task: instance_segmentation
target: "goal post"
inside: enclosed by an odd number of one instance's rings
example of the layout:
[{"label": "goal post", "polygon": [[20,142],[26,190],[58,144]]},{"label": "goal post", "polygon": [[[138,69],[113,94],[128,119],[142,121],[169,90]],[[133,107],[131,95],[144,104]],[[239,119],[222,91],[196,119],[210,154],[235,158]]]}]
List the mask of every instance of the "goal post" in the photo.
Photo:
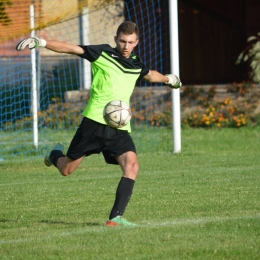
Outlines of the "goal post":
[{"label": "goal post", "polygon": [[[38,103],[37,99],[38,95],[37,90],[37,81],[36,62],[36,50],[32,48],[31,53],[31,109],[33,124],[33,140],[34,146],[37,150],[38,146]],[[34,5],[30,5],[30,24],[31,30],[30,37],[35,37],[35,31],[34,26],[35,28],[34,17],[35,17],[34,10]]]},{"label": "goal post", "polygon": [[[110,0],[94,1],[88,0],[54,1],[50,0],[34,1],[34,7],[29,0],[20,1],[13,0],[13,5],[4,5],[5,13],[12,21],[7,25],[1,25],[2,18],[0,13],[0,142],[3,148],[0,152],[1,157],[20,154],[25,155],[42,155],[54,143],[62,141],[67,148],[82,118],[81,113],[87,104],[90,93],[91,73],[91,64],[77,56],[52,52],[45,48],[38,48],[31,51],[27,49],[17,52],[15,48],[18,42],[26,38],[35,36],[49,40],[55,40],[72,44],[108,44],[115,48],[114,37],[119,24],[126,20],[131,20],[137,23],[140,31],[140,40],[134,51],[143,60],[146,67],[164,74],[172,73],[179,76],[178,37],[177,16],[178,18],[177,0],[166,1],[132,0]],[[137,82],[130,101],[133,116],[131,122],[132,134],[138,153],[153,152],[180,152],[180,117],[179,90],[173,90],[163,83],[152,83],[142,80]],[[15,21],[19,16],[19,23]]]},{"label": "goal post", "polygon": [[[169,0],[169,8],[170,16],[169,14],[170,22],[169,21],[170,29],[170,51],[171,71],[172,73],[179,76],[180,73],[179,68],[179,51],[178,16],[178,0]],[[173,149],[174,153],[178,153],[181,152],[181,129],[180,94],[180,89],[173,89],[172,92],[172,114],[173,118],[172,122],[173,136]]]}]

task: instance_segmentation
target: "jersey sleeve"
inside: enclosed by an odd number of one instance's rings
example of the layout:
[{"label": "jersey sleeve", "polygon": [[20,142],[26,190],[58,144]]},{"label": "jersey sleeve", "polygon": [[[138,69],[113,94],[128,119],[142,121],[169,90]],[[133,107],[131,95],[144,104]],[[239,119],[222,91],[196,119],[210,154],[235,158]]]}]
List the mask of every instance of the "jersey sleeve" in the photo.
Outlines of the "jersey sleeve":
[{"label": "jersey sleeve", "polygon": [[143,65],[143,67],[139,77],[138,80],[142,79],[143,77],[149,73],[149,69],[147,68]]},{"label": "jersey sleeve", "polygon": [[99,58],[102,52],[103,51],[110,46],[106,44],[102,44],[100,45],[79,45],[84,51],[84,53],[79,55],[78,56],[82,58],[86,59],[90,62],[93,62]]}]

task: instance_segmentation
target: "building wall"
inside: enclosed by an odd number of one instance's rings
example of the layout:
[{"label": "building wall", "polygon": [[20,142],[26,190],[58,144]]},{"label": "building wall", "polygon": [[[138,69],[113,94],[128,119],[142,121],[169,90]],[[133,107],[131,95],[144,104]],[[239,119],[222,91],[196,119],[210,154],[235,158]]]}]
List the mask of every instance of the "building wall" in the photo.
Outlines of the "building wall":
[{"label": "building wall", "polygon": [[180,61],[180,67],[181,77],[184,82],[192,84],[193,83],[202,84],[211,83],[216,84],[243,80],[243,67],[235,65],[236,58],[243,49],[246,35],[245,16],[245,1],[228,0],[215,2],[214,4],[204,0],[179,0],[179,31]]},{"label": "building wall", "polygon": [[[81,22],[84,20],[79,17],[72,18],[66,21],[45,28],[39,32],[41,37],[45,39],[49,39],[61,41],[68,43],[75,44],[82,44],[83,30],[87,36],[87,44],[98,44],[107,43],[114,47],[114,36],[119,23],[123,21],[122,17],[115,18],[110,16],[107,9],[102,8],[99,10],[92,10],[86,9],[87,13],[83,15],[88,22],[88,24]],[[58,55],[54,53],[42,48],[41,53],[43,55]]]},{"label": "building wall", "polygon": [[[184,84],[219,84],[237,81],[247,80],[249,69],[246,64],[235,65],[235,62],[240,53],[246,46],[247,37],[260,31],[260,0],[230,0],[220,1],[198,0],[178,0],[179,49],[180,67],[180,76]],[[168,72],[170,68],[169,53],[170,50],[169,45],[175,43],[169,43],[169,8],[168,1],[149,1],[136,1],[125,0],[126,6],[125,15],[126,19],[134,20],[139,24],[141,33],[138,51],[147,63],[150,68],[159,69],[164,72]],[[162,61],[158,63],[155,59],[149,57],[156,54]],[[135,12],[131,11],[133,8]]]},{"label": "building wall", "polygon": [[[247,80],[249,69],[247,64],[234,65],[239,54],[246,46],[246,39],[260,31],[260,0],[231,0],[219,1],[197,0],[178,0],[180,64],[180,76],[184,84],[217,84]],[[81,43],[83,29],[89,31],[89,44],[108,43],[114,47],[113,37],[119,23],[124,19],[135,21],[140,27],[140,42],[135,50],[141,57],[149,68],[159,70],[164,73],[169,73],[170,67],[169,54],[170,50],[169,33],[169,8],[168,1],[159,0],[153,1],[127,0],[120,2],[125,5],[124,16],[113,15],[115,7],[104,8],[98,11],[89,10],[88,14],[89,20],[89,27],[81,27],[79,18],[75,15],[77,11],[77,0],[61,0],[57,1],[49,0],[34,0],[36,16],[40,19],[38,24],[45,23],[49,19],[54,23],[55,17],[60,20],[69,10],[72,14],[61,22],[46,27],[37,31],[37,35],[46,39],[52,39],[74,44]],[[8,28],[0,25],[0,57],[5,58],[30,54],[29,50],[19,53],[14,49],[18,41],[28,36],[29,16],[29,7],[31,0],[18,1],[13,0],[13,5],[5,8],[13,22]],[[41,55],[47,56],[58,55],[47,50],[41,49]],[[53,7],[54,2],[59,4],[59,9]],[[17,35],[18,31],[22,36],[15,38],[10,36]],[[7,37],[11,39],[3,41]],[[27,34],[22,33],[27,30]]]},{"label": "building wall", "polygon": [[[81,26],[78,11],[78,0],[61,0],[57,1],[49,0],[35,0],[35,27],[38,28],[34,34],[39,37],[49,40],[56,40],[74,44],[81,44],[81,30],[87,30],[90,44],[106,43],[114,45],[113,37],[114,37],[118,24],[123,21],[123,17],[116,15],[112,4],[105,8],[103,7],[99,10],[89,9],[87,14],[89,25],[87,29],[85,25]],[[20,1],[18,0],[13,0],[13,6],[6,6],[6,11],[12,22],[10,25],[6,26],[0,25],[0,55],[3,57],[7,57],[20,55],[15,49],[16,44],[23,39],[30,36],[30,18],[29,7],[31,3],[31,0]],[[46,50],[41,50],[41,55],[58,55]],[[24,50],[21,55],[30,55],[30,50]]]}]

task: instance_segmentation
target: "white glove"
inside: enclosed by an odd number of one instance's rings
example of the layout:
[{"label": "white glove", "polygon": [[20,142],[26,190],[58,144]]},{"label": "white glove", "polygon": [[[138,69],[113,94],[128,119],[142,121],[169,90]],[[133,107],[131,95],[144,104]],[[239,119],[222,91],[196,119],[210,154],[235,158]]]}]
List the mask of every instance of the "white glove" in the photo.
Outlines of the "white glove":
[{"label": "white glove", "polygon": [[17,44],[16,49],[17,51],[24,50],[27,45],[29,49],[32,49],[40,47],[45,47],[46,45],[46,40],[35,37],[31,37],[33,38],[28,38],[21,41]]},{"label": "white glove", "polygon": [[169,81],[164,83],[167,84],[168,84],[170,88],[178,89],[179,88],[183,85],[182,84],[179,78],[176,76],[172,74],[167,74],[164,76],[168,77],[169,80],[167,80]]}]

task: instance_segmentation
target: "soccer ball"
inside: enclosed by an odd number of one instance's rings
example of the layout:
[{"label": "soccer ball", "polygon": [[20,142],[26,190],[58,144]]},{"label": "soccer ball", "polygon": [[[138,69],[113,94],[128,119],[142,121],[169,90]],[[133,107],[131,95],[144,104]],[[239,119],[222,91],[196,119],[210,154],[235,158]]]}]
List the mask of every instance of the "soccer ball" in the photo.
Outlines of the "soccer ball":
[{"label": "soccer ball", "polygon": [[107,125],[113,128],[120,128],[128,124],[130,120],[132,115],[130,107],[125,103],[122,101],[118,100],[114,100],[112,101],[111,101],[105,106],[103,114],[104,119]]}]

